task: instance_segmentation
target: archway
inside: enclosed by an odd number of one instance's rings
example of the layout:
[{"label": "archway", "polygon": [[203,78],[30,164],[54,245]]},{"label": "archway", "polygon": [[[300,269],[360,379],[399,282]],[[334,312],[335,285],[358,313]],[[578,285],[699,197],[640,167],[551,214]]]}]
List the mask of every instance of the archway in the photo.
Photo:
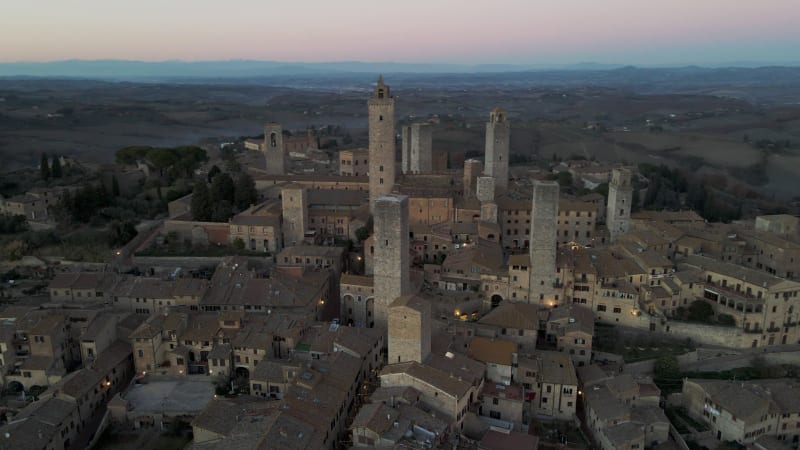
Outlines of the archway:
[{"label": "archway", "polygon": [[500,295],[496,294],[491,296],[491,307],[492,309],[497,307],[503,300],[503,299]]}]

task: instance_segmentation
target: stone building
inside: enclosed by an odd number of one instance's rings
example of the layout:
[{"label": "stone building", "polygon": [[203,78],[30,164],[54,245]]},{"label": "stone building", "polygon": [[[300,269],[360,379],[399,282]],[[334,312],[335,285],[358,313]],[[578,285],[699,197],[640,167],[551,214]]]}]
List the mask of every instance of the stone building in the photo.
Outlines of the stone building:
[{"label": "stone building", "polygon": [[613,242],[621,235],[626,233],[630,230],[631,222],[632,187],[631,180],[631,172],[627,169],[621,168],[612,170],[611,180],[609,184],[608,198],[606,218],[606,222],[610,235],[611,242]]},{"label": "stone building", "polygon": [[428,301],[416,296],[405,295],[396,299],[389,307],[388,328],[388,362],[395,363],[414,361],[423,363],[431,352],[431,306]]},{"label": "stone building", "polygon": [[283,246],[282,237],[280,204],[274,199],[251,207],[234,216],[229,222],[230,226],[229,237],[231,244],[238,239],[242,241],[247,249],[252,251],[271,252],[279,251]]},{"label": "stone building", "polygon": [[276,123],[267,123],[264,129],[264,146],[263,150],[266,162],[266,173],[276,175],[282,175],[286,173],[285,162],[285,152],[283,140],[283,134],[281,125]]},{"label": "stone building", "polygon": [[684,405],[690,416],[707,424],[710,428],[713,436],[720,441],[734,441],[740,444],[749,444],[765,436],[772,436],[785,443],[796,447],[800,439],[800,387],[794,379],[778,379],[738,382],[719,380],[685,379],[682,390]]},{"label": "stone building", "polygon": [[374,213],[377,199],[390,193],[395,182],[396,174],[395,135],[395,101],[390,92],[390,88],[385,84],[381,75],[372,95],[368,100],[369,130],[369,182],[370,208]]},{"label": "stone building", "polygon": [[348,274],[342,274],[340,278],[340,299],[341,311],[340,316],[342,323],[349,326],[362,327],[373,327],[374,323],[374,296],[373,277]]},{"label": "stone building", "polygon": [[510,124],[507,119],[505,110],[498,107],[491,111],[489,116],[489,120],[486,125],[485,162],[484,173],[494,178],[496,187],[504,190],[508,188],[509,174]]},{"label": "stone building", "polygon": [[555,182],[534,181],[533,198],[531,212],[530,246],[529,252],[530,258],[530,293],[528,297],[529,301],[550,306],[554,306],[560,302],[556,290],[558,286],[556,275],[556,260],[557,240],[556,236],[559,199],[559,185]]},{"label": "stone building", "polygon": [[477,179],[483,172],[483,164],[480,160],[474,159],[467,159],[464,164],[463,186],[464,194],[464,198],[470,199],[476,197]]},{"label": "stone building", "polygon": [[374,207],[374,261],[373,265],[375,293],[375,325],[381,327],[387,327],[389,305],[399,297],[410,294],[409,268],[410,260],[408,209],[408,200],[406,196],[393,195],[377,198]]},{"label": "stone building", "polygon": [[283,241],[286,246],[298,245],[304,242],[306,230],[308,229],[308,193],[306,189],[301,186],[294,184],[286,185],[281,191],[283,218]]},{"label": "stone building", "polygon": [[402,127],[402,174],[424,174],[432,172],[432,126],[428,123],[416,123]]},{"label": "stone building", "polygon": [[368,172],[369,150],[362,148],[355,149],[341,150],[339,153],[339,175],[344,176],[367,176]]}]

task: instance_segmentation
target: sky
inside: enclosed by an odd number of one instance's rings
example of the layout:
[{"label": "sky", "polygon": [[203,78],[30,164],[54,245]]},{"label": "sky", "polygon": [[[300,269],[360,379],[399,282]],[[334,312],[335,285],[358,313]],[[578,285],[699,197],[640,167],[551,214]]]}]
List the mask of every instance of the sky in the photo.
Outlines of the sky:
[{"label": "sky", "polygon": [[370,0],[148,0],[126,1],[92,0],[13,0],[5,3],[0,20],[0,62],[43,61],[74,59],[178,60],[195,61],[242,59],[305,62],[351,61],[480,64],[568,64],[586,62],[645,65],[706,64],[747,61],[800,62],[800,0]]}]

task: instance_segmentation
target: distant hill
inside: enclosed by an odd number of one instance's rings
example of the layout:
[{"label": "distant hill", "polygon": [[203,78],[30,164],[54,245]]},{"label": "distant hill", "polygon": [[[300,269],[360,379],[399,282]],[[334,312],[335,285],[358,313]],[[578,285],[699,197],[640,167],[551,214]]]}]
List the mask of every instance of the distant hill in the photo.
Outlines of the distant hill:
[{"label": "distant hill", "polygon": [[[354,61],[311,63],[244,60],[186,62],[182,61],[169,61],[151,62],[120,60],[66,60],[49,62],[22,62],[0,63],[0,77],[48,77],[126,80],[182,78],[239,78],[328,75],[389,73],[398,74],[478,74],[557,71],[608,71],[634,67],[617,64],[603,64],[592,62],[563,65],[499,64],[462,65],[456,64],[377,62],[360,62]],[[751,62],[740,62],[731,66],[753,68],[759,64]],[[788,66],[798,66],[799,62]],[[707,68],[720,67],[711,65]]]}]

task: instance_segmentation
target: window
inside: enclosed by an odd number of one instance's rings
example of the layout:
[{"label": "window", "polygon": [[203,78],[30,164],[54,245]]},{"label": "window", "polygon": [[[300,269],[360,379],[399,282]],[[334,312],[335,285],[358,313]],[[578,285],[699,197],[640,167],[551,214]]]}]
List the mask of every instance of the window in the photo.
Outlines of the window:
[{"label": "window", "polygon": [[499,403],[499,402],[498,398],[493,398],[492,401],[493,405],[498,405]]},{"label": "window", "polygon": [[144,353],[143,350],[139,349],[138,352],[138,356],[139,358],[143,358],[144,357]]},{"label": "window", "polygon": [[601,312],[605,312],[607,309],[606,305],[598,305],[597,307],[597,311]]}]

